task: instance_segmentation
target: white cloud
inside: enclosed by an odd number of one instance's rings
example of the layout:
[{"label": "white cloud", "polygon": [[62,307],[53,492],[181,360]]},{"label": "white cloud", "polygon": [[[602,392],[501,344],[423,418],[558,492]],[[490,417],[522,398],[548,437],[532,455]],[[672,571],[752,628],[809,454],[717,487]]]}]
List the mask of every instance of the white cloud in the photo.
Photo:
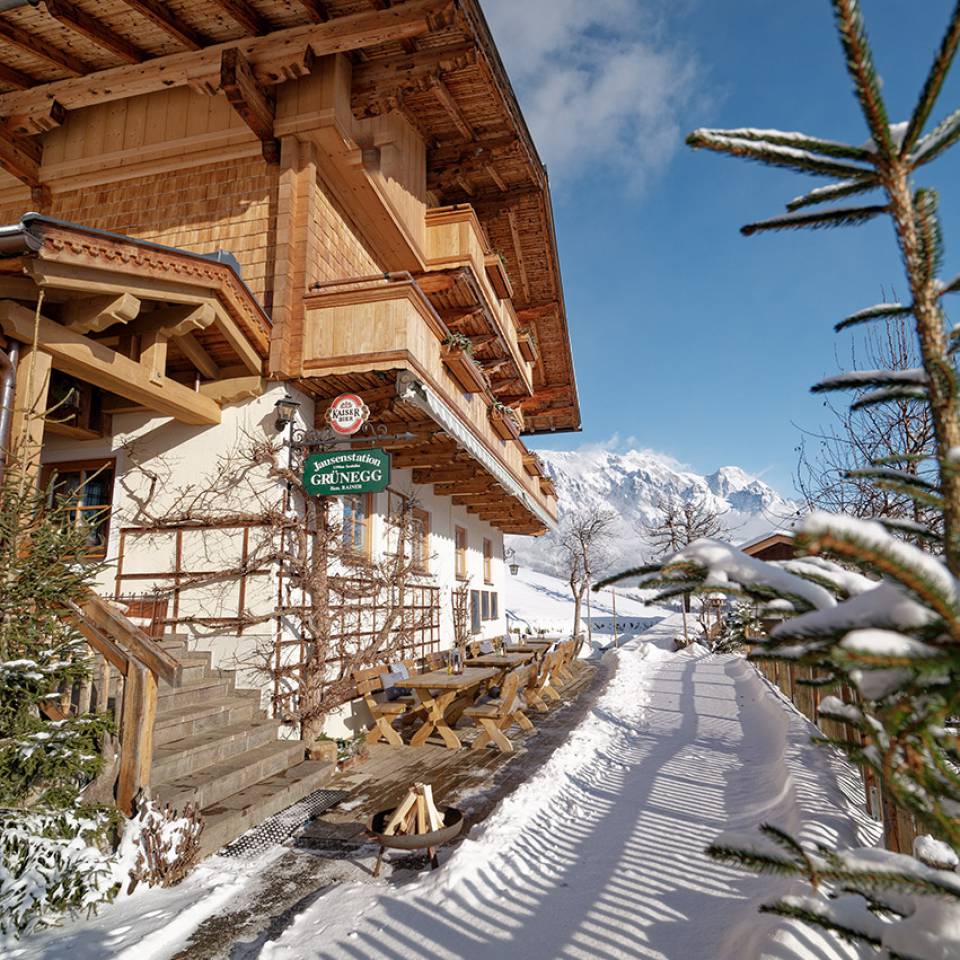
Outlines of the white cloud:
[{"label": "white cloud", "polygon": [[667,38],[661,11],[663,0],[485,0],[483,5],[537,146],[555,182],[570,183],[589,170],[615,170],[637,188],[662,169],[680,144],[681,130],[678,115],[694,94],[698,74],[696,62],[681,46]]}]

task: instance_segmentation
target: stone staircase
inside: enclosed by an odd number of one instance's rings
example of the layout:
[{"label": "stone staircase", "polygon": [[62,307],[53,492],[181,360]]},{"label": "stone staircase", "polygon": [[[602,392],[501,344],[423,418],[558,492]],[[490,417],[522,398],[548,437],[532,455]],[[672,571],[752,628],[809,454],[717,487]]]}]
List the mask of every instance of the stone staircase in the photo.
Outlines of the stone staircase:
[{"label": "stone staircase", "polygon": [[335,763],[307,761],[302,741],[278,740],[279,721],[268,719],[260,707],[259,691],[236,689],[234,672],[211,668],[209,653],[188,652],[184,638],[169,635],[158,643],[182,664],[181,682],[176,688],[164,682],[159,683],[150,792],[155,799],[181,810],[188,802],[200,808],[206,824],[201,837],[201,854],[206,857],[257,824],[326,785],[335,771]]}]

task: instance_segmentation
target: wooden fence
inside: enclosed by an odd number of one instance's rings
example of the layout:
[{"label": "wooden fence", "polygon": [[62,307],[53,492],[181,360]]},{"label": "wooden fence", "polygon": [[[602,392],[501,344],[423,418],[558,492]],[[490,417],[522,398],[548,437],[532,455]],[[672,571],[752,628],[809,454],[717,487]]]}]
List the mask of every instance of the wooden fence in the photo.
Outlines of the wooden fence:
[{"label": "wooden fence", "polygon": [[[823,695],[820,689],[798,681],[816,679],[818,674],[815,668],[773,660],[755,661],[756,668],[788,698],[801,713],[829,737],[848,739],[862,739],[862,734],[852,726],[819,716],[819,705]],[[885,847],[892,851],[911,854],[915,837],[923,831],[911,813],[896,806],[884,793],[881,784],[870,767],[861,766],[860,771],[863,782],[868,813],[883,824]],[[839,697],[848,704],[856,702],[857,692],[845,685],[839,689],[831,689],[828,694]]]}]

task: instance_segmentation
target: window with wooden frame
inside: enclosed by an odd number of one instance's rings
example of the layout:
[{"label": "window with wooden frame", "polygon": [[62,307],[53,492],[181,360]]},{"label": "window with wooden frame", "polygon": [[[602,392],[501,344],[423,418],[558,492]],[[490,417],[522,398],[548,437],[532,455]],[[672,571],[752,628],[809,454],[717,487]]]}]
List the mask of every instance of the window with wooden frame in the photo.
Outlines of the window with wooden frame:
[{"label": "window with wooden frame", "polygon": [[493,591],[489,594],[491,598],[490,603],[490,619],[495,620],[499,619],[499,601],[498,592]]},{"label": "window with wooden frame", "polygon": [[109,539],[109,526],[112,504],[115,470],[115,460],[92,460],[59,463],[46,466],[42,473],[41,481],[45,489],[52,483],[51,498],[64,499],[72,511],[75,523],[88,525],[87,549],[90,557],[105,557]]},{"label": "window with wooden frame", "polygon": [[342,540],[344,549],[358,556],[369,558],[371,554],[370,517],[372,510],[372,498],[370,494],[351,494],[342,496]]},{"label": "window with wooden frame", "polygon": [[483,621],[488,621],[490,618],[490,591],[483,591],[481,595],[481,615]]},{"label": "window with wooden frame", "polygon": [[456,525],[455,530],[455,573],[458,580],[467,580],[467,532],[465,528]]},{"label": "window with wooden frame", "polygon": [[492,574],[493,544],[489,538],[483,538],[483,574],[485,583],[489,584],[493,581]]},{"label": "window with wooden frame", "polygon": [[470,590],[470,630],[472,634],[479,634],[482,630],[481,605],[480,590]]},{"label": "window with wooden frame", "polygon": [[397,525],[397,529],[393,533],[393,542],[390,549],[395,551],[399,527],[406,512],[407,532],[406,537],[405,556],[411,559],[414,570],[418,573],[429,573],[430,561],[430,512],[412,505],[412,498],[393,490],[389,490],[388,507],[390,517],[393,524]]}]

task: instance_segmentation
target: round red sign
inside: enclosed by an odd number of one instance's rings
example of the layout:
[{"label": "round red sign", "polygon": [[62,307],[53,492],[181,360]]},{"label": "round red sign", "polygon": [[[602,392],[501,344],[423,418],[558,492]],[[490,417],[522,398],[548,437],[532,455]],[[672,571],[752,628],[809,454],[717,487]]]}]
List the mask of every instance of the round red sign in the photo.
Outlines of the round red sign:
[{"label": "round red sign", "polygon": [[369,416],[369,409],[359,396],[352,394],[344,394],[335,398],[327,412],[327,419],[332,429],[336,432],[343,435],[351,435],[359,431]]}]

